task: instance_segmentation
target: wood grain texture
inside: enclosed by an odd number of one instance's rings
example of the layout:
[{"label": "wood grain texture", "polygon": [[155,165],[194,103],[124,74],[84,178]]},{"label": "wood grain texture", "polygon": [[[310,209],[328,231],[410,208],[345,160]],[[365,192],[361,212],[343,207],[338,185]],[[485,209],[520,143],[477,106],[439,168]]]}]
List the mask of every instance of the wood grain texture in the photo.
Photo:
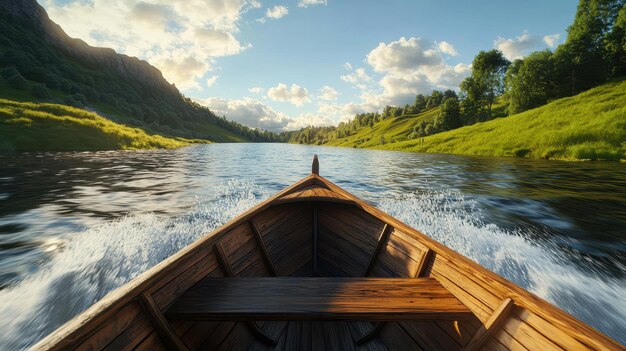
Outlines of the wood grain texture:
[{"label": "wood grain texture", "polygon": [[169,318],[195,320],[334,320],[340,319],[355,320],[454,320],[472,317],[470,311],[435,280],[430,278],[410,279],[355,278],[291,278],[208,278],[201,281],[176,301],[166,313]]},{"label": "wood grain texture", "polygon": [[168,349],[180,351],[186,351],[187,348],[172,329],[169,323],[165,318],[152,298],[146,293],[140,295],[139,300],[143,309],[152,325],[165,344],[167,345]]},{"label": "wood grain texture", "polygon": [[509,316],[515,305],[512,299],[506,298],[494,312],[486,322],[483,327],[480,328],[464,349],[464,351],[479,351],[483,346],[498,330],[505,322]]}]

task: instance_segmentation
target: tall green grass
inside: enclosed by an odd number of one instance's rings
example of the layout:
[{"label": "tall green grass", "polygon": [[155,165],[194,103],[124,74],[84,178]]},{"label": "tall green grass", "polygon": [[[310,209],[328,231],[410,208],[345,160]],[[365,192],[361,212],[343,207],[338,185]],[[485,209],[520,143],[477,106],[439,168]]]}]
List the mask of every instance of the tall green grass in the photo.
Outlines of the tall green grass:
[{"label": "tall green grass", "polygon": [[132,149],[173,148],[185,146],[191,141],[179,138],[170,138],[158,135],[152,135],[141,129],[118,124],[89,111],[73,107],[55,104],[22,102],[0,99],[0,150],[15,150],[34,151],[38,150],[55,151],[66,151]]},{"label": "tall green grass", "polygon": [[605,84],[573,97],[560,99],[541,107],[511,116],[497,119],[418,139],[376,146],[381,149],[437,153],[447,153],[473,155],[530,157],[549,159],[578,160],[626,160],[626,81]]}]

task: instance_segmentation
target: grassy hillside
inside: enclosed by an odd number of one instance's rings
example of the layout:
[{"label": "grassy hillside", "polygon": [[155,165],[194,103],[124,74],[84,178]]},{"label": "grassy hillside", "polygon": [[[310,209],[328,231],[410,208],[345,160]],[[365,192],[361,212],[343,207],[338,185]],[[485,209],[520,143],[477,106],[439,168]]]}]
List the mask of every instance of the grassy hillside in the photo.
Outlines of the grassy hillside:
[{"label": "grassy hillside", "polygon": [[381,144],[383,139],[387,142],[406,140],[408,135],[412,132],[415,125],[421,121],[429,121],[435,118],[440,108],[434,108],[415,115],[405,115],[397,117],[391,117],[374,124],[374,127],[362,127],[353,134],[346,137],[332,140],[325,145],[355,147],[371,147]]},{"label": "grassy hillside", "polygon": [[158,69],[139,59],[118,54],[110,49],[92,47],[77,39],[70,39],[62,29],[50,20],[44,10],[34,0],[0,1],[0,98],[25,101],[48,102],[96,110],[103,116],[115,122],[155,131],[162,134],[192,139],[204,139],[216,142],[263,141],[275,141],[277,136],[271,133],[251,129],[216,115],[206,108],[185,97],[171,84],[165,80]]},{"label": "grassy hillside", "polygon": [[626,160],[626,81],[622,81],[603,85],[572,97],[560,99],[541,107],[511,116],[497,119],[418,139],[375,146],[381,149],[421,152],[495,156],[510,156],[573,160]]},{"label": "grassy hillside", "polygon": [[81,109],[64,105],[41,103],[29,103],[0,99],[0,150],[102,150],[125,149],[174,148],[188,145],[189,140],[178,138],[174,139],[156,135],[150,135],[143,130],[115,123],[94,113]]}]

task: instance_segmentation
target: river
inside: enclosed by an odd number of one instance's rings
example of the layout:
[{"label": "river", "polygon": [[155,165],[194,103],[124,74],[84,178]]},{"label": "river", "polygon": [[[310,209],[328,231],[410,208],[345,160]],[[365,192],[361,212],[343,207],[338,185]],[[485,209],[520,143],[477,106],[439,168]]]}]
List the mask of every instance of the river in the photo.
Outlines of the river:
[{"label": "river", "polygon": [[319,154],[321,175],[482,265],[546,299],[626,345],[626,164],[597,162],[564,162],[524,159],[471,157],[278,144],[211,144],[172,150],[50,153],[0,153],[0,349],[22,349],[28,347],[109,292],[265,198],[309,174],[312,154]]}]

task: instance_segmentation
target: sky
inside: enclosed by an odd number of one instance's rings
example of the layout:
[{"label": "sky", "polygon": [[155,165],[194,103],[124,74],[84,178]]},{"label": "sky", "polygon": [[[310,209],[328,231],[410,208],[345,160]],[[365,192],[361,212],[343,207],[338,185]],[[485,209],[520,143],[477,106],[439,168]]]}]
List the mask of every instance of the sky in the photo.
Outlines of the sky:
[{"label": "sky", "polygon": [[566,38],[566,30],[574,16],[578,0],[519,0],[515,1],[487,0],[294,0],[280,1],[258,0],[38,0],[48,13],[70,36],[82,39],[90,45],[113,48],[118,52],[143,59],[160,69],[166,79],[177,86],[182,93],[218,114],[252,127],[276,131],[299,129],[308,125],[335,125],[352,117],[357,113],[380,111],[386,105],[412,104],[417,93],[428,94],[433,90],[457,89],[460,82],[469,74],[473,57],[481,50],[500,49],[509,60],[521,58],[536,50],[553,49]]}]

